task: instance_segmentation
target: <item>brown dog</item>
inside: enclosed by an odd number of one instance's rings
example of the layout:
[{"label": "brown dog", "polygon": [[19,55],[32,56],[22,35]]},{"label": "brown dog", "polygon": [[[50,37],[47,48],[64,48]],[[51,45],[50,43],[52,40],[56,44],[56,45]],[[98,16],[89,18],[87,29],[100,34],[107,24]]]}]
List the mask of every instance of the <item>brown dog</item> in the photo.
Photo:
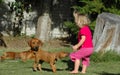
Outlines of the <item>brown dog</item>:
[{"label": "brown dog", "polygon": [[0,57],[1,61],[2,61],[6,59],[13,59],[14,60],[20,58],[19,53],[20,52],[6,52]]},{"label": "brown dog", "polygon": [[41,68],[41,64],[44,62],[48,62],[49,63],[51,67],[53,72],[56,72],[56,68],[55,64],[56,60],[60,59],[69,55],[69,53],[67,52],[55,52],[57,53],[53,52],[49,52],[41,50],[40,47],[41,47],[40,40],[35,38],[35,39],[30,40],[29,46],[30,44],[31,49],[35,51],[35,61],[33,66],[33,70],[36,71],[37,69],[41,71],[42,69]]},{"label": "brown dog", "polygon": [[11,59],[15,60],[16,59],[20,59],[24,62],[29,59],[35,60],[33,59],[35,59],[35,55],[33,51],[31,50],[27,50],[29,51],[17,52],[5,52],[0,58],[1,62],[2,61],[6,59]]},{"label": "brown dog", "polygon": [[32,48],[29,50],[38,51],[39,49],[43,44],[44,43],[40,40],[36,38],[31,39],[28,43],[28,45]]},{"label": "brown dog", "polygon": [[44,62],[48,62],[49,63],[51,67],[53,72],[56,72],[56,68],[55,64],[57,60],[67,56],[70,54],[67,52],[60,52],[54,53],[41,50],[38,50],[38,52],[36,52],[36,56],[35,61],[33,66],[33,70],[36,71],[37,69],[41,71],[42,69],[41,68],[41,64]]},{"label": "brown dog", "polygon": [[[9,52],[5,52],[1,57],[0,55],[0,60],[2,61],[6,59],[18,59],[18,58],[22,60],[24,62],[29,59],[30,59],[34,60],[35,58],[34,50],[35,51],[37,51],[39,47],[41,47],[43,43],[39,40],[35,40],[37,39],[35,37],[33,40],[28,42],[28,43],[31,48],[30,50],[21,52],[11,52],[13,51]],[[31,44],[32,42],[32,46]]]},{"label": "brown dog", "polygon": [[34,60],[35,58],[35,56],[34,51],[30,50],[26,51],[24,51],[19,53],[20,59],[24,62],[29,59],[30,59]]}]

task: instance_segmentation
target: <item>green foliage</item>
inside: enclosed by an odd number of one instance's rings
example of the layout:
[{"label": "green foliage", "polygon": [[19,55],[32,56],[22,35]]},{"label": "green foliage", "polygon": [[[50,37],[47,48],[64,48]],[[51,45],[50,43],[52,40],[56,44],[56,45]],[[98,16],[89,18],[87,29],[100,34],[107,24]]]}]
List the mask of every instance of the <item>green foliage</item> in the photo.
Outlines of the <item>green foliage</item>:
[{"label": "green foliage", "polygon": [[109,62],[116,61],[120,61],[120,55],[119,55],[115,52],[111,51],[109,51],[103,54],[95,52],[93,54],[91,57],[91,61],[96,62]]},{"label": "green foliage", "polygon": [[79,1],[81,5],[82,6],[73,6],[74,9],[79,11],[80,13],[85,14],[99,13],[102,11],[100,10],[104,8],[103,2],[102,4],[101,0],[91,0],[93,1],[89,0],[81,0]]},{"label": "green foliage", "polygon": [[104,5],[104,11],[109,12],[111,13],[120,15],[120,7],[119,9],[120,4],[120,0],[102,0],[102,1]]},{"label": "green foliage", "polygon": [[0,3],[4,2],[2,1],[4,0],[0,0]]},{"label": "green foliage", "polygon": [[64,23],[64,24],[66,28],[68,35],[69,35],[66,40],[67,41],[72,44],[73,44],[73,45],[77,43],[78,39],[77,41],[77,36],[79,29],[77,26],[76,24],[75,26],[75,23],[71,21],[67,21],[65,22]]},{"label": "green foliage", "polygon": [[10,3],[8,4],[10,8],[11,13],[14,12],[15,12],[16,16],[21,17],[23,16],[23,13],[25,10],[28,14],[30,10],[31,12],[31,5],[29,4],[26,5],[24,2],[19,2],[21,1],[17,2],[10,2],[12,3],[8,2]]},{"label": "green foliage", "polygon": [[65,27],[67,27],[69,35],[70,34],[75,34],[76,35],[78,31],[78,27],[75,25],[76,24],[70,21],[65,21],[67,22],[64,22]]},{"label": "green foliage", "polygon": [[[21,35],[21,29],[22,29],[22,26],[24,21],[24,17],[25,15],[24,15],[24,11],[26,11],[28,14],[31,11],[31,4],[28,3],[25,3],[24,1],[9,2],[8,5],[10,9],[10,12],[12,14],[15,13],[14,21],[13,24],[15,25],[13,26],[13,36],[20,36]],[[26,35],[26,33],[25,34]],[[26,26],[25,26],[26,27]],[[26,29],[26,28],[25,29]]]},{"label": "green foliage", "polygon": [[[90,28],[92,29],[92,32],[94,32],[95,24],[96,26],[95,22],[98,15],[99,14],[103,12],[110,12],[111,13],[120,15],[120,6],[119,8],[120,4],[120,0],[78,0],[80,1],[76,2],[77,4],[71,7],[73,8],[73,9],[78,11],[79,13],[88,15],[91,20]],[[65,23],[69,25],[65,25],[69,28],[71,28],[72,31],[73,27],[70,26],[73,24]],[[78,32],[74,31],[76,32],[72,32],[76,34]]]},{"label": "green foliage", "polygon": [[89,25],[92,32],[93,34],[94,32],[96,21],[92,21],[94,22],[90,22],[92,23]]},{"label": "green foliage", "polygon": [[77,10],[81,13],[83,14],[87,14],[90,15],[95,13],[99,14],[103,12],[109,12],[115,14],[120,14],[120,7],[119,9],[120,4],[120,0],[79,0],[79,4],[78,2],[79,5],[76,5],[71,8],[75,8],[73,9]]}]

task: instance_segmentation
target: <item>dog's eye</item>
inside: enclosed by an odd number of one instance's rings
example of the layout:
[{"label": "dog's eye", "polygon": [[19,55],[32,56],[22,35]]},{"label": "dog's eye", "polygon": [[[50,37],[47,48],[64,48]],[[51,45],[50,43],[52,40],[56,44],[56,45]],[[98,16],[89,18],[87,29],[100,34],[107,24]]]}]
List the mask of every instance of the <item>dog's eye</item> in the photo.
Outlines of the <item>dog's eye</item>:
[{"label": "dog's eye", "polygon": [[40,44],[40,42],[37,42],[37,44]]},{"label": "dog's eye", "polygon": [[32,42],[32,44],[35,44],[35,42]]}]

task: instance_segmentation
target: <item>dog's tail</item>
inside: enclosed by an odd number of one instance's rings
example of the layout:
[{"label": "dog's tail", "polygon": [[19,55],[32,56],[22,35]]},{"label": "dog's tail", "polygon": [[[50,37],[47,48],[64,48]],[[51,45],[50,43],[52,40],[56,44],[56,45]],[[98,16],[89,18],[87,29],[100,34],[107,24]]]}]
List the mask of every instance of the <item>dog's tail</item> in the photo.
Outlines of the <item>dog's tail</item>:
[{"label": "dog's tail", "polygon": [[69,56],[69,54],[71,53],[62,51],[57,53],[56,54],[56,59],[61,59],[65,57]]}]

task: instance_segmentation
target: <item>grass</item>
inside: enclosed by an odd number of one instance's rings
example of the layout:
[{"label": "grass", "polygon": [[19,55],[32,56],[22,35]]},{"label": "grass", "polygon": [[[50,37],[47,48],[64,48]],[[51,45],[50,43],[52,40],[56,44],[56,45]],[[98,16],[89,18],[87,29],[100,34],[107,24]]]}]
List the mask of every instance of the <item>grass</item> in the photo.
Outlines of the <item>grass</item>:
[{"label": "grass", "polygon": [[[34,72],[32,70],[33,61],[31,60],[26,61],[28,62],[23,62],[20,60],[5,60],[4,62],[0,62],[0,75],[72,75],[74,74],[69,74],[70,70],[74,69],[73,68],[73,62],[70,61],[69,57],[65,57],[67,58],[63,58],[62,60],[58,60],[56,63],[57,71],[56,73],[53,73],[48,63],[43,63],[42,66],[43,71],[39,72],[40,71]],[[85,75],[120,75],[120,63],[119,59],[116,58],[119,58],[119,54],[118,56],[115,54],[108,53],[104,55],[99,57],[99,54],[95,53],[91,56],[91,65],[88,67],[87,72]],[[59,51],[61,50],[70,52],[73,51],[69,48],[57,48],[53,49],[50,49],[50,51]],[[4,51],[0,49],[0,56]],[[81,74],[75,74],[78,75],[83,75]],[[115,59],[117,60],[114,60]],[[112,61],[113,60],[115,61]]]}]

